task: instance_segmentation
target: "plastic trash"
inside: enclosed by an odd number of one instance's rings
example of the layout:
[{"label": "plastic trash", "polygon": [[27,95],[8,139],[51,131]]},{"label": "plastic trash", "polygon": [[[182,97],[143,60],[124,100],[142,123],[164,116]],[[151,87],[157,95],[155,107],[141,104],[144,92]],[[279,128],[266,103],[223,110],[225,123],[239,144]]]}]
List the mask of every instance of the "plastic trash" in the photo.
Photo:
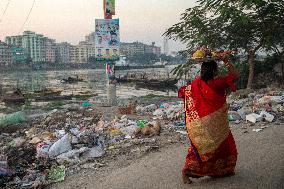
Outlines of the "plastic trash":
[{"label": "plastic trash", "polygon": [[156,110],[158,108],[157,105],[153,104],[143,107],[144,106],[138,106],[136,107],[136,111],[137,113],[146,114],[150,114]]},{"label": "plastic trash", "polygon": [[153,114],[154,116],[161,117],[165,114],[164,113],[162,109],[158,109],[154,111]]},{"label": "plastic trash", "polygon": [[102,157],[104,155],[105,151],[100,147],[94,147],[92,148],[91,148],[87,151],[83,153],[82,157],[85,158],[95,158]]},{"label": "plastic trash", "polygon": [[50,141],[44,141],[46,142],[42,142],[37,145],[36,149],[37,153],[37,157],[39,158],[40,157],[47,158],[49,155],[49,150],[52,144]]},{"label": "plastic trash", "polygon": [[263,130],[264,129],[254,129],[251,131],[255,132],[259,132]]},{"label": "plastic trash", "polygon": [[131,136],[135,135],[135,134],[137,130],[138,129],[139,129],[138,125],[137,124],[133,124],[133,125],[128,126],[120,129],[123,134]]},{"label": "plastic trash", "polygon": [[175,132],[185,135],[189,134],[185,131],[181,131],[179,130]]},{"label": "plastic trash", "polygon": [[82,105],[82,107],[90,107],[94,105],[92,104],[91,103],[87,101],[88,102],[83,102]]},{"label": "plastic trash", "polygon": [[63,153],[71,150],[72,149],[71,144],[71,140],[70,142],[69,135],[67,134],[62,137],[62,138],[57,141],[50,147],[49,152],[48,152],[50,157],[55,157]]},{"label": "plastic trash", "polygon": [[237,113],[239,112],[233,111],[229,111],[228,114],[228,120],[230,121],[234,121],[242,119],[241,118],[241,116]]},{"label": "plastic trash", "polygon": [[144,128],[147,122],[148,121],[143,120],[139,120],[138,119],[137,124],[140,128]]},{"label": "plastic trash", "polygon": [[262,117],[260,115],[253,113],[252,114],[246,115],[246,121],[251,121],[249,122],[255,123],[261,120]]},{"label": "plastic trash", "polygon": [[174,123],[173,127],[176,128],[185,128],[185,122],[183,121],[178,121],[174,122]]},{"label": "plastic trash", "polygon": [[9,168],[8,166],[7,157],[3,156],[1,156],[0,159],[0,177],[3,177],[10,176],[12,173]]},{"label": "plastic trash", "polygon": [[66,136],[66,132],[63,128],[62,130],[56,130],[56,134],[55,132],[57,138],[62,138],[65,134]]},{"label": "plastic trash", "polygon": [[269,122],[272,122],[274,120],[274,116],[271,114],[270,114],[267,112],[263,110],[262,111],[260,114],[261,117],[264,117],[265,120]]},{"label": "plastic trash", "polygon": [[79,156],[85,152],[86,152],[90,149],[86,147],[81,147],[83,148],[71,150],[65,153],[63,153],[58,156],[57,155],[57,159],[63,159],[67,160],[70,159],[74,159],[79,158]]},{"label": "plastic trash", "polygon": [[244,111],[242,109],[238,109],[240,110],[237,110],[237,112],[243,121],[244,120],[246,119],[246,115]]},{"label": "plastic trash", "polygon": [[12,113],[14,114],[9,114],[1,118],[0,119],[0,127],[2,127],[14,124],[20,123],[26,121],[26,116],[24,112],[20,111],[21,112]]},{"label": "plastic trash", "polygon": [[65,180],[66,173],[65,169],[66,169],[64,165],[60,165],[62,166],[53,167],[49,170],[47,174],[48,174],[48,179],[54,182],[60,182]]}]

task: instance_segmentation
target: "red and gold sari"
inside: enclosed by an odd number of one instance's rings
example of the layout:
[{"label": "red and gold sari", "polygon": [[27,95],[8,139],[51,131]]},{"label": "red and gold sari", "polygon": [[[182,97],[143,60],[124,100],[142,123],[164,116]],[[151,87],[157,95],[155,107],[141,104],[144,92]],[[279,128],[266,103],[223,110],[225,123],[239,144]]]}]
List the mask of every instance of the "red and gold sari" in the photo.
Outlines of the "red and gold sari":
[{"label": "red and gold sari", "polygon": [[207,176],[218,177],[234,173],[234,171],[237,159],[237,151],[234,139],[229,128],[229,123],[227,118],[228,114],[228,107],[226,101],[226,89],[230,87],[234,92],[236,89],[234,82],[235,78],[232,74],[225,77],[219,77],[213,80],[208,81],[207,83],[199,78],[195,79],[191,85],[182,87],[179,91],[179,97],[184,99],[186,114],[186,126],[189,138],[191,143],[183,170],[183,174],[192,177],[198,177]]}]

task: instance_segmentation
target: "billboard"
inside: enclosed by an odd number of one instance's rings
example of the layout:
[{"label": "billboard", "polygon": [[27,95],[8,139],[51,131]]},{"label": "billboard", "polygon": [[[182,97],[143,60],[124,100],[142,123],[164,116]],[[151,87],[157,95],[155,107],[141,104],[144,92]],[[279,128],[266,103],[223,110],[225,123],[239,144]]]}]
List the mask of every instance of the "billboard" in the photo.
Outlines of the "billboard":
[{"label": "billboard", "polygon": [[119,48],[120,44],[119,27],[119,19],[96,19],[95,22],[96,27],[95,30],[95,40],[96,52],[95,54],[96,60],[101,61],[114,61],[119,60]]},{"label": "billboard", "polygon": [[104,0],[105,6],[104,4],[105,10],[106,15],[115,15],[115,0]]}]

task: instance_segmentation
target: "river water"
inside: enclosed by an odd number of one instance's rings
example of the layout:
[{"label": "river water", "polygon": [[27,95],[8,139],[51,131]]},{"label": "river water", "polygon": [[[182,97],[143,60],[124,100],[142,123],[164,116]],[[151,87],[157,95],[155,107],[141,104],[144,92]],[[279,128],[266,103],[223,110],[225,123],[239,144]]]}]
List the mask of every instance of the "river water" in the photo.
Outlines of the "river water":
[{"label": "river water", "polygon": [[[6,72],[0,71],[0,76],[1,84],[5,91],[14,88],[20,88],[23,92],[27,92],[36,91],[46,88],[58,88],[63,90],[62,94],[78,94],[79,92],[97,94],[100,96],[106,96],[106,77],[104,69],[80,69],[78,70],[45,71],[12,71]],[[169,90],[160,91],[158,90],[152,90],[144,88],[138,88],[132,84],[117,84],[117,98],[129,98],[135,96],[144,96],[149,94],[162,95],[175,96],[177,91]],[[144,72],[156,74],[165,74],[170,72],[173,67],[149,69],[139,70],[116,71],[116,75],[122,75],[128,73],[139,72],[143,71]],[[77,76],[83,79],[83,82],[81,82],[70,84],[62,82],[62,79],[66,79],[69,77],[75,77]]]}]

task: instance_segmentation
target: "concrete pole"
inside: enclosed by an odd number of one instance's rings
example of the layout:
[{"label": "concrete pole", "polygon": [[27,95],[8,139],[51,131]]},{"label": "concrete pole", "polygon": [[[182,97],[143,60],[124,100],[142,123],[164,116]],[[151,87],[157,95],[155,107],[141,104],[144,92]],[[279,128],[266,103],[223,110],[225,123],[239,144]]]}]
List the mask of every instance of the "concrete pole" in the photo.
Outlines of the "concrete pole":
[{"label": "concrete pole", "polygon": [[108,106],[116,106],[117,104],[116,87],[115,73],[114,66],[115,66],[113,62],[111,63],[107,62],[106,65],[106,78],[107,94],[107,98]]},{"label": "concrete pole", "polygon": [[[108,105],[111,106],[116,106],[117,104],[116,87],[115,72],[115,68],[114,70],[115,65],[114,62],[106,62],[106,79],[107,93],[107,97]],[[104,10],[104,18],[107,19],[112,19],[112,14],[107,14],[106,11],[106,0],[103,0]]]},{"label": "concrete pole", "polygon": [[107,91],[108,105],[111,106],[116,106],[117,104],[116,89],[116,84],[107,84]]}]

